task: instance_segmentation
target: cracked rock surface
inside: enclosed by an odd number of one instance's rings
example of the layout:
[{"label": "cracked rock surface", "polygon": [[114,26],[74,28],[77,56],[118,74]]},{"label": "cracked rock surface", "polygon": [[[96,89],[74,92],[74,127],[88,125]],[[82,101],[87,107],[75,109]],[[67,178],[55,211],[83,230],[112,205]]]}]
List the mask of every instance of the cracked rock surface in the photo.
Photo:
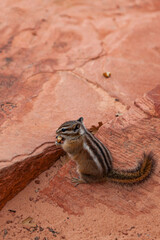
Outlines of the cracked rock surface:
[{"label": "cracked rock surface", "polygon": [[[160,216],[159,194],[160,124],[160,40],[160,4],[158,0],[85,1],[72,0],[60,1],[41,1],[8,0],[1,1],[0,28],[0,163],[0,226],[0,239],[39,239],[48,240],[55,236],[59,239],[70,239],[77,240],[84,239],[113,240],[158,239]],[[60,124],[67,120],[75,119],[84,116],[85,125],[89,128],[93,125],[97,126],[100,121],[104,124],[98,130],[97,135],[108,147],[112,153],[115,165],[123,168],[133,167],[144,151],[153,151],[157,160],[155,172],[151,179],[139,186],[131,188],[114,185],[110,183],[90,185],[85,185],[74,188],[70,181],[70,172],[75,173],[75,166],[71,161],[63,163],[57,159],[65,153],[55,146],[55,131]],[[110,78],[104,78],[103,73],[108,71],[112,73]],[[36,178],[39,174],[46,170],[40,176]]]}]

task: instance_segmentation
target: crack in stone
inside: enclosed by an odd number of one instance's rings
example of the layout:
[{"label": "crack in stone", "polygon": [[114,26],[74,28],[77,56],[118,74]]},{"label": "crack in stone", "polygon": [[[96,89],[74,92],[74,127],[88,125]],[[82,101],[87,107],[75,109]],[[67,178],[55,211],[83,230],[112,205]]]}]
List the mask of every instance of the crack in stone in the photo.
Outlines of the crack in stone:
[{"label": "crack in stone", "polygon": [[0,160],[0,163],[12,162],[13,161],[17,158],[24,157],[29,157],[30,156],[37,151],[37,150],[45,145],[52,144],[51,146],[47,146],[46,148],[53,146],[55,146],[55,142],[45,142],[35,148],[33,151],[28,154],[23,154],[17,155],[12,158],[9,160]]},{"label": "crack in stone", "polygon": [[[112,97],[100,84],[92,82],[92,80],[90,80],[87,78],[77,73],[73,72],[72,73],[72,74],[80,78],[81,78],[86,82],[97,88],[101,89],[106,95],[107,93],[110,98],[115,100],[115,97]],[[123,106],[127,106],[124,104],[119,100],[118,103],[122,104]],[[116,102],[115,103],[116,105]]]},{"label": "crack in stone", "polygon": [[[149,113],[149,109],[148,111],[146,110],[139,104],[135,101],[134,100],[134,105],[139,109],[145,114],[149,117],[152,117],[157,119],[158,117],[159,119],[159,115],[156,115],[156,110],[154,105],[152,101],[150,99],[150,104],[151,102],[152,106],[154,106],[154,111],[153,115],[150,111]],[[149,101],[149,99],[145,99],[148,101]],[[153,110],[153,107],[152,108]]]}]

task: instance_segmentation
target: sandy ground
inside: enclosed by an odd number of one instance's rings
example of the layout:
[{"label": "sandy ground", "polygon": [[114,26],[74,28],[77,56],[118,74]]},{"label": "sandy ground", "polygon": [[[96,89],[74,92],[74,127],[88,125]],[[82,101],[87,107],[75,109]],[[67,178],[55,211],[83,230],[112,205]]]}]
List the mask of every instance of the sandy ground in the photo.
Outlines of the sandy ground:
[{"label": "sandy ground", "polygon": [[[124,214],[113,214],[112,209],[105,206],[99,203],[92,207],[84,207],[82,214],[70,214],[66,211],[65,211],[55,203],[49,201],[42,197],[40,193],[43,188],[47,187],[49,183],[61,168],[66,159],[65,156],[59,160],[48,170],[43,173],[33,181],[13,199],[7,203],[0,213],[0,239],[13,240],[15,239],[20,240],[22,239],[27,240],[50,240],[54,239],[79,240],[83,239],[90,240],[96,239],[99,240],[152,240],[159,239],[160,231],[160,225],[155,221],[154,229],[149,225],[154,223],[154,220],[158,213],[155,208],[149,216],[143,214],[136,217],[128,216]],[[115,195],[117,190],[119,191],[122,189],[114,186]],[[73,207],[74,205],[74,198],[73,200]]]}]

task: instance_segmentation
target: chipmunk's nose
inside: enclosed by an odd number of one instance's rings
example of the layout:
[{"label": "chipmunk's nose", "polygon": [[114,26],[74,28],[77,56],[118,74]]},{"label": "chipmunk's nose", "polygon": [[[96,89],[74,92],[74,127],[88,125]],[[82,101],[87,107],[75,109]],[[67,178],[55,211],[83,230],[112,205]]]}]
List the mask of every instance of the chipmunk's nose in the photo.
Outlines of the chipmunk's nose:
[{"label": "chipmunk's nose", "polygon": [[57,129],[56,132],[57,135],[59,133],[59,129]]}]

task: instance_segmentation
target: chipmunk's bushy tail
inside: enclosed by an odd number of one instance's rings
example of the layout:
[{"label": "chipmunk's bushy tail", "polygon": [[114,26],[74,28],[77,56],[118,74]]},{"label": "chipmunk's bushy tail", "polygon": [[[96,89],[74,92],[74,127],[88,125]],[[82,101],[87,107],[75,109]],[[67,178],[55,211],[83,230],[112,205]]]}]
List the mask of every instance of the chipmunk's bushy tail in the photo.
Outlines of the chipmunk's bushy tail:
[{"label": "chipmunk's bushy tail", "polygon": [[135,169],[128,170],[124,170],[112,169],[107,176],[108,180],[109,180],[112,182],[123,184],[136,184],[141,182],[145,180],[149,177],[153,170],[155,162],[154,160],[153,153],[151,152],[148,154],[144,153],[143,155],[143,159],[138,165]]}]

